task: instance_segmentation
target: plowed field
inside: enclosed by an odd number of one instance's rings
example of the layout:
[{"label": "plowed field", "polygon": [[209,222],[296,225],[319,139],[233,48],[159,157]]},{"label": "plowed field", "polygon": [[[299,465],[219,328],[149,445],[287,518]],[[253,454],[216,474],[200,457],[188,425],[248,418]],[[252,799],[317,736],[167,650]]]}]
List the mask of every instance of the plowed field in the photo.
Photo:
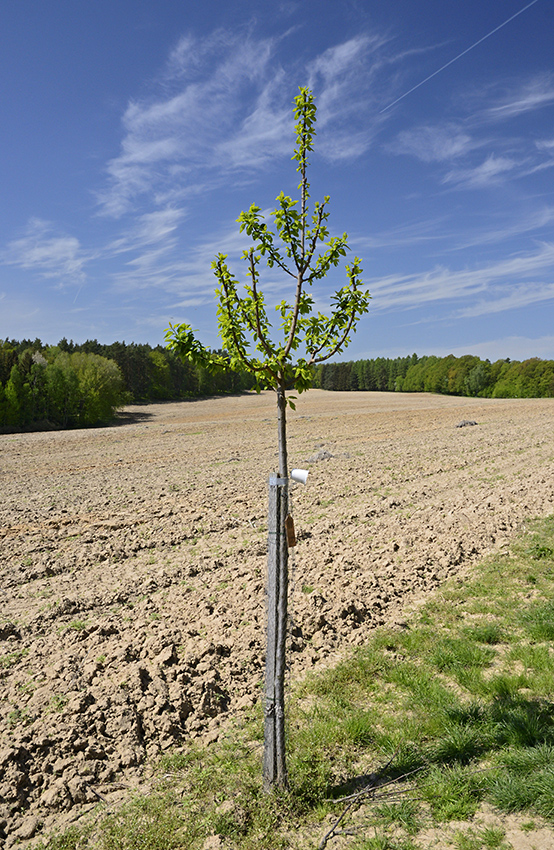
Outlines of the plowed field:
[{"label": "plowed field", "polygon": [[[277,458],[275,397],[267,394],[126,408],[117,427],[0,436],[0,571],[3,593],[0,627],[0,847],[31,840],[42,828],[66,822],[102,799],[116,802],[143,778],[147,759],[198,735],[215,738],[224,720],[259,699],[264,658],[267,483]],[[475,559],[504,546],[528,518],[554,512],[554,400],[481,400],[416,394],[330,393],[314,390],[301,397],[288,423],[290,465],[310,470],[307,486],[293,485],[292,500],[298,543],[291,561],[291,678],[335,658],[381,623],[402,620],[404,610],[455,573],[463,579]]]}]

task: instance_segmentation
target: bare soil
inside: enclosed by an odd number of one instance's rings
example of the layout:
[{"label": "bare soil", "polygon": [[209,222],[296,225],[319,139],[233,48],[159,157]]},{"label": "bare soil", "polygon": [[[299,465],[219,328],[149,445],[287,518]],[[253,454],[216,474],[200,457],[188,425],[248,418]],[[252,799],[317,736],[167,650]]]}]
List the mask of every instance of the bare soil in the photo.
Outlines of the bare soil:
[{"label": "bare soil", "polygon": [[[264,661],[267,483],[277,459],[276,408],[273,393],[210,400],[128,407],[113,428],[0,436],[0,573],[4,600],[0,614],[0,847],[30,846],[41,830],[68,823],[103,799],[115,804],[144,779],[147,760],[199,736],[214,740],[226,720],[260,698]],[[332,393],[314,390],[299,398],[296,412],[289,412],[289,466],[309,469],[308,485],[292,485],[293,510],[298,542],[291,564],[291,679],[338,657],[350,646],[362,643],[375,626],[402,621],[404,611],[453,575],[464,576],[476,559],[505,546],[528,518],[554,513],[554,400],[483,400],[416,394]]]}]

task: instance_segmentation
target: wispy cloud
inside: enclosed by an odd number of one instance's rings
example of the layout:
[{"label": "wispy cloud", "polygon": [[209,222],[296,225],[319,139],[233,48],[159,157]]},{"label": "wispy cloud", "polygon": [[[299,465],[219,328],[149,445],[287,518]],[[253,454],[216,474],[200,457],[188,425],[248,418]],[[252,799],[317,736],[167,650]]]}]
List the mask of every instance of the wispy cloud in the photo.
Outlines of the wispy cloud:
[{"label": "wispy cloud", "polygon": [[[550,105],[554,102],[554,75],[547,73],[524,79],[505,80],[473,90],[456,102],[460,110],[457,122],[447,121],[438,124],[420,125],[400,132],[393,141],[384,146],[389,153],[412,156],[426,163],[437,163],[436,178],[440,184],[460,189],[478,189],[519,179],[551,167],[553,163],[554,145],[550,139],[540,140],[530,138],[527,127],[521,127],[509,136],[499,131],[498,124]],[[482,150],[488,151],[483,159]]]},{"label": "wispy cloud", "polygon": [[83,284],[86,278],[85,265],[93,258],[92,254],[84,251],[78,239],[67,234],[56,232],[54,225],[48,222],[34,218],[29,223],[24,235],[9,242],[0,256],[0,261],[7,265],[11,265],[35,272],[44,278],[55,279],[60,287],[70,284]]},{"label": "wispy cloud", "polygon": [[554,283],[526,283],[511,287],[505,293],[498,293],[496,298],[480,299],[470,306],[457,311],[454,317],[463,318],[474,318],[485,315],[489,315],[515,309],[520,309],[538,303],[542,303],[554,300]]},{"label": "wispy cloud", "polygon": [[510,211],[502,216],[502,220],[496,225],[488,214],[486,227],[482,223],[472,232],[463,233],[458,230],[451,248],[457,251],[477,246],[499,244],[528,233],[534,233],[538,239],[540,231],[548,227],[551,231],[551,226],[554,221],[554,207],[546,206],[538,209]]},{"label": "wispy cloud", "polygon": [[480,116],[481,120],[506,120],[551,105],[554,101],[554,76],[550,73],[543,73],[523,81],[516,81],[511,88],[496,98],[496,103],[482,110]]},{"label": "wispy cloud", "polygon": [[230,133],[241,113],[241,100],[252,87],[263,88],[268,64],[275,44],[271,39],[255,41],[245,33],[231,35],[219,30],[210,37],[202,40],[187,36],[181,39],[169,58],[154,96],[129,103],[122,120],[124,133],[121,153],[108,164],[109,188],[98,197],[105,213],[117,216],[132,208],[134,199],[141,194],[163,191],[175,178],[175,165],[184,169],[178,177],[186,183],[198,168],[213,168],[217,163],[217,147]]},{"label": "wispy cloud", "polygon": [[157,243],[163,243],[165,251],[173,248],[177,241],[177,230],[181,222],[186,216],[186,210],[177,208],[167,207],[162,209],[140,215],[133,222],[117,239],[107,245],[104,253],[108,256],[137,250],[141,251],[145,245],[151,245]]},{"label": "wispy cloud", "polygon": [[554,139],[548,139],[546,140],[540,140],[536,142],[536,145],[539,150],[543,150],[552,155],[554,155]]},{"label": "wispy cloud", "polygon": [[546,205],[540,208],[518,209],[508,209],[494,215],[488,212],[485,218],[473,216],[473,227],[462,226],[446,214],[441,217],[420,220],[366,236],[357,236],[350,240],[351,249],[362,252],[376,249],[403,248],[412,246],[435,245],[434,253],[443,252],[461,251],[478,246],[499,245],[508,241],[513,242],[514,238],[533,233],[539,239],[542,230],[549,229],[543,236],[549,236],[554,218],[554,207]]},{"label": "wispy cloud", "polygon": [[357,158],[367,151],[387,119],[379,113],[377,107],[393,85],[390,75],[390,67],[398,58],[393,52],[387,55],[388,37],[375,33],[363,33],[328,49],[309,63],[307,67],[307,85],[317,93],[319,132],[318,150],[321,155],[333,161]]},{"label": "wispy cloud", "polygon": [[[470,269],[453,270],[443,266],[419,274],[395,275],[368,281],[373,298],[373,310],[396,308],[412,309],[434,302],[450,303],[462,299],[473,306],[461,310],[474,310],[473,316],[482,315],[553,299],[554,296],[554,259],[554,244],[543,243],[534,251]],[[547,274],[547,281],[537,282],[537,277],[540,272]]]},{"label": "wispy cloud", "polygon": [[440,126],[427,125],[400,132],[394,141],[385,147],[394,154],[406,154],[411,155],[425,162],[441,162],[455,159],[484,144],[473,139],[467,131],[453,124],[447,124]]},{"label": "wispy cloud", "polygon": [[211,269],[211,264],[217,253],[227,254],[237,275],[243,271],[240,261],[240,255],[247,244],[245,234],[240,234],[237,226],[233,225],[188,248],[185,260],[181,252],[173,250],[174,244],[171,239],[134,252],[123,268],[112,277],[112,282],[118,292],[132,294],[145,289],[158,290],[169,296],[171,309],[177,311],[184,307],[197,306],[213,302],[216,280]]},{"label": "wispy cloud", "polygon": [[498,156],[491,154],[480,164],[475,167],[455,169],[447,173],[442,179],[443,184],[452,184],[466,188],[481,188],[495,182],[504,177],[506,173],[514,170],[518,164],[516,160],[508,157]]},{"label": "wispy cloud", "polygon": [[102,263],[120,255],[130,255],[123,270],[111,278],[120,283],[125,281],[129,290],[160,286],[170,290],[169,284],[175,273],[173,255],[178,245],[178,228],[186,216],[184,209],[166,208],[140,215],[126,224],[118,237],[93,251],[85,251],[76,237],[62,233],[51,223],[36,219],[30,221],[23,236],[11,241],[0,254],[0,263],[35,272],[39,277],[55,280],[57,289],[77,284],[80,289],[90,279],[94,279],[94,265],[96,261]]},{"label": "wispy cloud", "polygon": [[290,102],[300,80],[315,89],[318,106],[318,154],[333,160],[359,156],[370,145],[375,133],[386,119],[370,108],[390,85],[381,52],[386,42],[383,38],[366,34],[355,36],[302,64],[299,60],[284,67],[276,58],[278,46],[286,36],[259,39],[244,31],[230,33],[220,30],[204,40],[188,35],[182,38],[171,54],[151,97],[130,102],[122,118],[123,136],[120,154],[107,164],[108,187],[97,196],[102,213],[117,217],[135,208],[141,195],[156,203],[182,200],[188,191],[196,193],[234,175],[267,167],[275,158],[289,154],[294,140]]},{"label": "wispy cloud", "polygon": [[551,359],[554,343],[554,336],[543,336],[536,338],[521,336],[507,336],[507,337],[484,341],[480,340],[470,340],[468,344],[447,349],[430,349],[428,354],[434,354],[438,356],[444,356],[450,353],[456,356],[460,356],[470,353],[484,359],[489,358],[492,362],[509,357],[513,360],[518,360],[522,361],[534,357],[540,357],[546,359]]},{"label": "wispy cloud", "polygon": [[439,241],[451,241],[453,237],[451,232],[447,228],[447,216],[424,220],[420,220],[366,236],[359,236],[349,239],[349,244],[352,249],[358,251],[393,248],[404,247],[427,244]]},{"label": "wispy cloud", "polygon": [[283,85],[284,72],[278,71],[274,79],[267,82],[255,100],[253,105],[238,127],[225,138],[214,145],[214,162],[227,169],[249,169],[262,167],[276,156],[285,154],[290,150],[293,139],[289,107],[282,103],[279,91]]}]

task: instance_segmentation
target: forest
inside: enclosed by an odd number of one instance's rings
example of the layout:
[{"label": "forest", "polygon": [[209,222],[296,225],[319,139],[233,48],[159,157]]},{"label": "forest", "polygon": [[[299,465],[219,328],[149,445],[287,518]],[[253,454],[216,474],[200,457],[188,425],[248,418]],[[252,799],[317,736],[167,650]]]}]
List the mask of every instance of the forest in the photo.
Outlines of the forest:
[{"label": "forest", "polygon": [[[56,346],[44,345],[40,339],[19,341],[6,339],[0,345],[0,432],[54,428],[88,427],[108,423],[119,408],[130,403],[183,399],[227,393],[237,393],[254,388],[255,382],[249,373],[229,370],[213,374],[199,366],[184,361],[163,346],[120,342],[104,345],[93,339],[79,345],[64,338]],[[371,359],[322,364],[314,370],[313,385],[324,390],[344,391],[425,392],[455,395],[499,398],[554,397],[554,361],[532,358],[521,362],[503,359],[492,362],[471,355],[438,357],[413,355],[404,357]]]},{"label": "forest", "polygon": [[521,362],[503,358],[492,363],[471,355],[438,357],[414,355],[392,359],[380,358],[319,365],[313,385],[326,390],[344,391],[427,392],[453,395],[494,398],[554,397],[554,361],[531,358]]},{"label": "forest", "polygon": [[153,348],[147,344],[116,342],[107,346],[91,339],[80,345],[64,338],[56,346],[44,345],[40,339],[16,341],[7,339],[0,343],[0,432],[93,426],[108,423],[119,408],[130,403],[166,400],[175,400],[226,393],[237,393],[253,387],[251,375],[229,371],[212,376],[207,370],[184,362],[171,352],[160,346]]}]

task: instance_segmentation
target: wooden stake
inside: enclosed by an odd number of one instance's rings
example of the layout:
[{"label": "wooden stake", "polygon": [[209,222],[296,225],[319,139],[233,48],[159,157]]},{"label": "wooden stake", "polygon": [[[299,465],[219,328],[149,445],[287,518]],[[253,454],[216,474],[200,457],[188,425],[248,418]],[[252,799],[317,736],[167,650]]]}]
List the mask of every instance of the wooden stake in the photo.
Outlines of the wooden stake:
[{"label": "wooden stake", "polygon": [[269,791],[276,787],[287,788],[285,741],[284,692],[288,586],[288,551],[285,529],[285,518],[288,513],[288,479],[273,475],[269,481],[268,538],[267,619],[267,638],[264,715],[264,741],[263,770],[264,790]]}]

